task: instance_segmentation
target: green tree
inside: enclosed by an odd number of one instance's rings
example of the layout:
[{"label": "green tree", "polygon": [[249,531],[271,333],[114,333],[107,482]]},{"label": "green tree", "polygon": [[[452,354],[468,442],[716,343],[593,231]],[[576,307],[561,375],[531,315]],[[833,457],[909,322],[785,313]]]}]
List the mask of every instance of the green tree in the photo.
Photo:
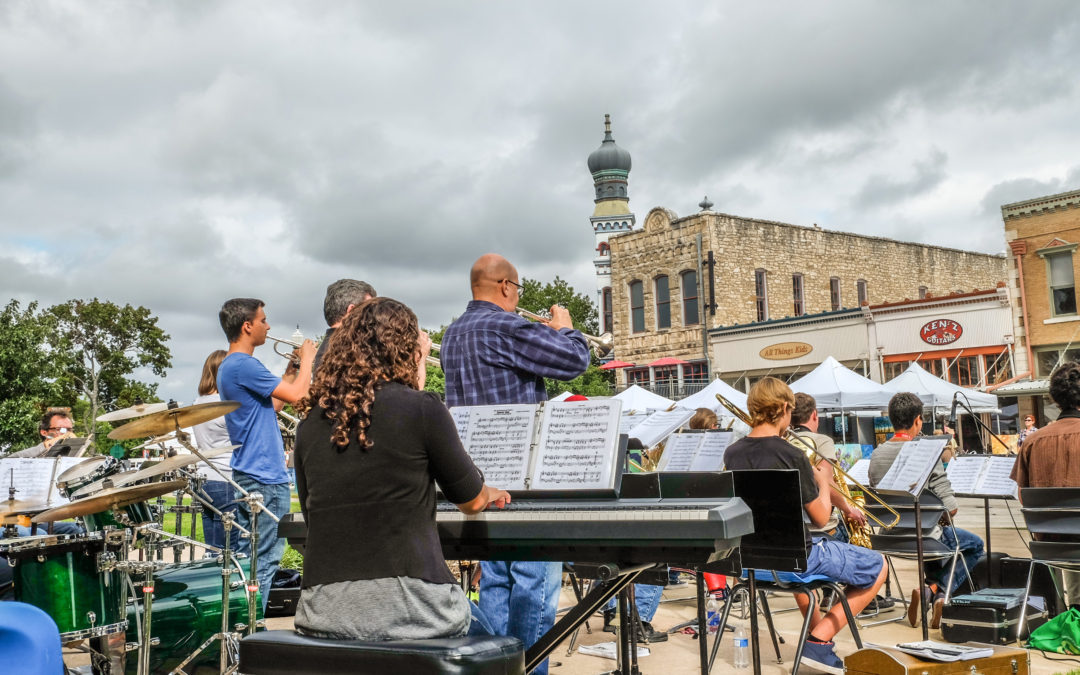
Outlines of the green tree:
[{"label": "green tree", "polygon": [[157,318],[146,308],[95,300],[73,300],[49,308],[48,312],[55,324],[49,342],[62,367],[61,384],[67,391],[86,397],[87,405],[81,416],[84,429],[91,430],[104,402],[112,401],[121,407],[131,404],[137,395],[147,401],[155,399],[156,385],[141,382],[131,377],[136,369],[145,368],[162,378],[171,364],[171,355],[166,343],[169,338],[157,324]]},{"label": "green tree", "polygon": [[[437,393],[441,396],[445,396],[445,375],[441,368],[428,364],[426,380],[424,390]],[[437,329],[425,329],[428,333],[433,345],[441,344],[442,337],[447,327],[445,325]],[[433,346],[432,354],[435,358],[439,358],[439,353]]]},{"label": "green tree", "polygon": [[57,364],[47,348],[47,338],[52,329],[51,315],[38,311],[35,301],[22,310],[18,301],[12,299],[0,314],[0,448],[17,450],[39,443],[38,422],[43,411],[51,405],[70,405],[73,400],[61,398],[57,378],[59,371]]}]

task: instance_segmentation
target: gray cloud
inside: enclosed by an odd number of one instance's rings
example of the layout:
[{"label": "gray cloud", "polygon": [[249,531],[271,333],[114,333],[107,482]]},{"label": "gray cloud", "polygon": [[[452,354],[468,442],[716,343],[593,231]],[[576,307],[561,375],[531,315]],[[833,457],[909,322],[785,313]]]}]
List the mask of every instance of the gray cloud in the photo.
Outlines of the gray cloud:
[{"label": "gray cloud", "polygon": [[150,306],[172,337],[175,365],[161,391],[187,401],[205,353],[221,344],[215,312],[226,297],[254,295],[265,299],[275,332],[322,332],[321,299],[328,282],[345,276],[362,278],[414,307],[425,326],[437,327],[461,312],[469,295],[465,275],[476,256],[493,249],[510,257],[524,276],[546,280],[560,274],[580,291],[592,294],[592,185],[584,160],[601,142],[603,113],[613,114],[616,140],[633,154],[629,199],[640,221],[654,205],[692,214],[705,193],[727,213],[995,252],[1004,247],[999,204],[1077,187],[1080,171],[1063,169],[1080,151],[1074,120],[1080,100],[1070,69],[1080,58],[1079,7],[1069,2],[908,4],[854,1],[831,3],[825,11],[798,3],[629,3],[618,7],[561,0],[541,4],[276,2],[237,0],[219,3],[130,3],[98,7],[48,2],[0,4],[0,243],[0,292],[49,304],[73,297],[98,297]]}]

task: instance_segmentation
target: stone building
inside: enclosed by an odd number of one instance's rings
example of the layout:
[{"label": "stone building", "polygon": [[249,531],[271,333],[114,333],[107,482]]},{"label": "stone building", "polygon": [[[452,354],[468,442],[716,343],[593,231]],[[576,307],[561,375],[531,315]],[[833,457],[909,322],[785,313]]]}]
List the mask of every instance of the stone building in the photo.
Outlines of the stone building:
[{"label": "stone building", "polygon": [[[712,379],[706,364],[707,345],[701,330],[856,308],[866,305],[991,289],[1006,277],[1004,257],[789,224],[717,213],[706,200],[701,212],[680,219],[668,209],[655,208],[647,215],[642,229],[610,236],[612,319],[616,358],[643,366],[664,357],[687,361],[678,372],[641,368],[626,370],[629,381]],[[712,370],[711,375],[723,377],[729,373]],[[699,266],[704,285],[698,291]]]},{"label": "stone building", "polygon": [[1017,382],[996,389],[998,395],[1017,395],[1020,414],[1035,413],[1037,427],[1056,418],[1057,411],[1047,395],[1049,376],[1059,361],[1080,360],[1080,316],[1077,312],[1075,282],[1077,259],[1076,250],[1080,240],[1080,189],[1004,205],[1001,208],[1005,232],[1011,255],[1008,260],[1008,282],[1012,291],[1021,300],[1013,306]]}]

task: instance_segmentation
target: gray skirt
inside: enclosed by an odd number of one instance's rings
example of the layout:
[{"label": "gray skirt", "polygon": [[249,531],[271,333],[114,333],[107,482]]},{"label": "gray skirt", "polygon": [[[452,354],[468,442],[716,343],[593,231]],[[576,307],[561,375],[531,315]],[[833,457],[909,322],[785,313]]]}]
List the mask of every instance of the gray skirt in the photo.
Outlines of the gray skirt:
[{"label": "gray skirt", "polygon": [[320,585],[302,590],[296,612],[294,625],[298,632],[315,637],[372,640],[420,639],[465,636],[471,621],[470,603],[458,584],[436,584],[408,577],[393,577],[380,579],[347,581]]}]

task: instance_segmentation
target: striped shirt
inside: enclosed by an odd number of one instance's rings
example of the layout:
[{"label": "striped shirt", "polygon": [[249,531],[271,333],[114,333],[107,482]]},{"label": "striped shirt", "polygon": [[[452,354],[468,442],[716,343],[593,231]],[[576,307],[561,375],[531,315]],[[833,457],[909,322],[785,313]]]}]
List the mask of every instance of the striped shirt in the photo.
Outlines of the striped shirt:
[{"label": "striped shirt", "polygon": [[545,376],[564,381],[580,376],[590,364],[589,344],[579,330],[564,328],[557,331],[545,325],[529,321],[490,302],[473,300],[468,305],[465,313],[448,327],[441,342],[440,358],[445,377],[445,393],[447,406],[535,403],[546,401],[548,397],[544,383]]}]

